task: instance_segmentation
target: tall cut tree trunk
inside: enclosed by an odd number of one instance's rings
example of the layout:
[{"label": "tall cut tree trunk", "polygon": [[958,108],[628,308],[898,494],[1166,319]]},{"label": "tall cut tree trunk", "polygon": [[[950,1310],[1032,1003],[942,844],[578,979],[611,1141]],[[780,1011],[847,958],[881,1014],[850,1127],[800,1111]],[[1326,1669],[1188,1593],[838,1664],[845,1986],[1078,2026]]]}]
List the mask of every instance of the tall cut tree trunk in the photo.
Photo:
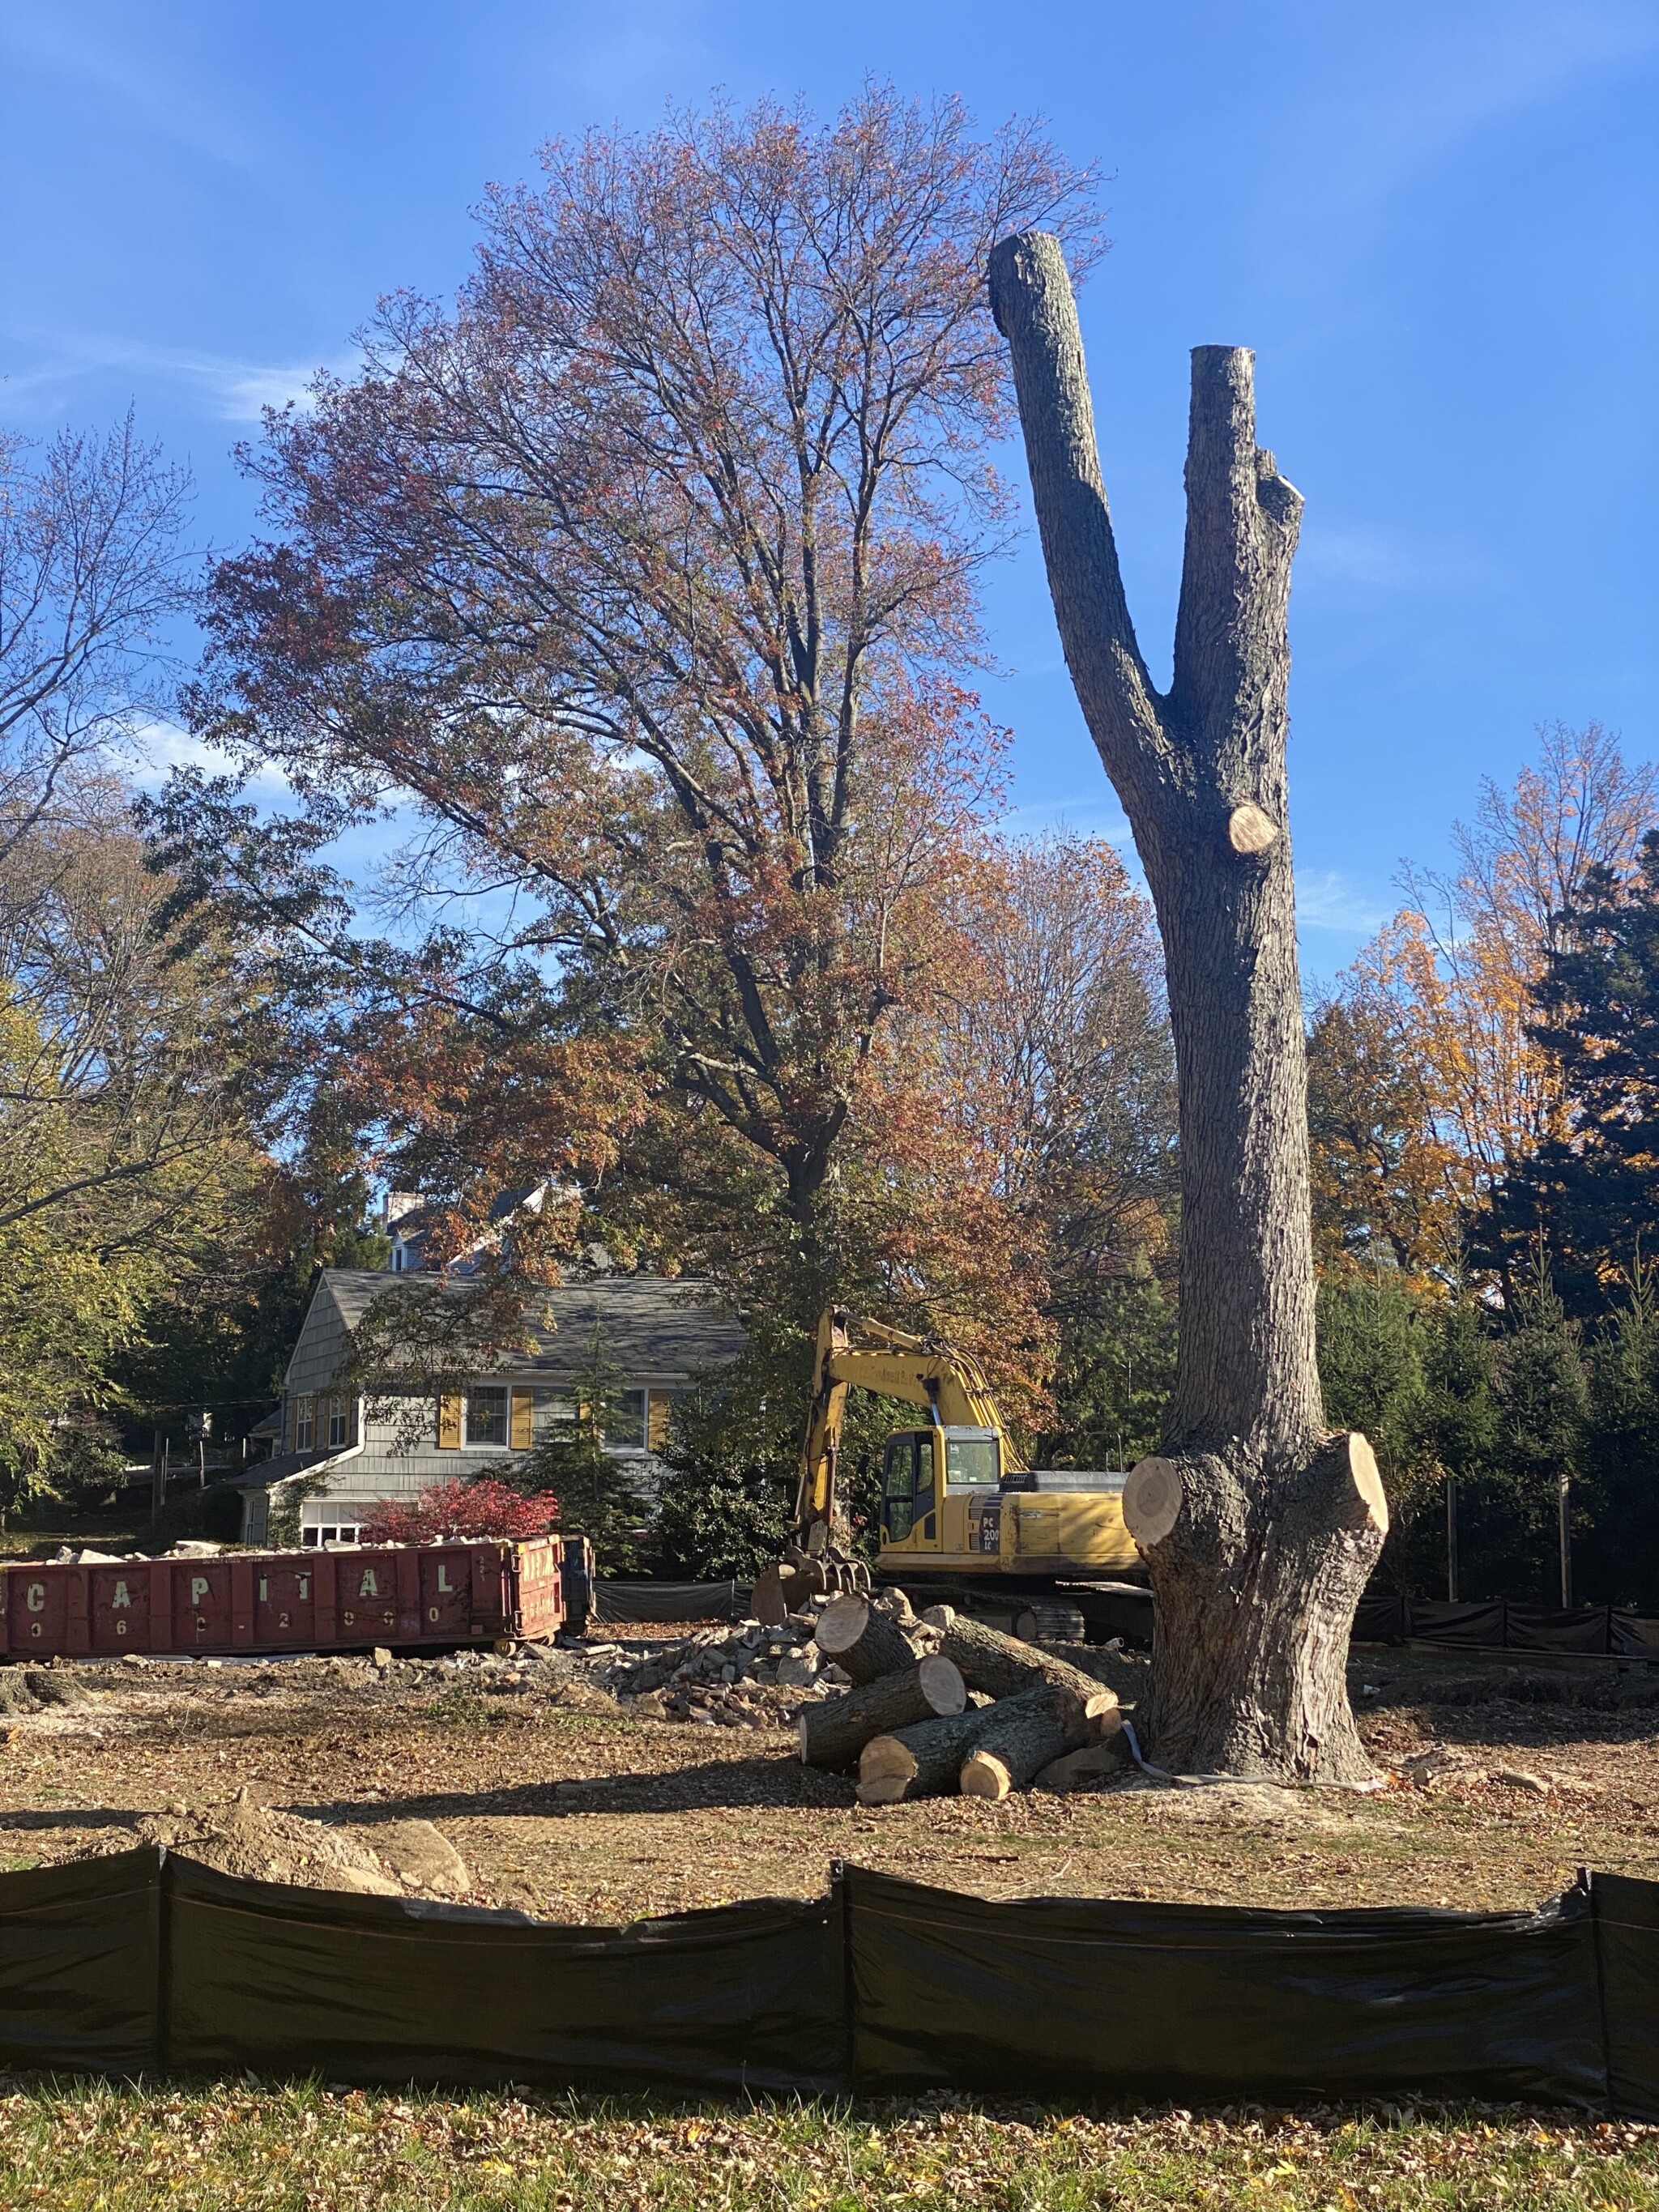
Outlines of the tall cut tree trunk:
[{"label": "tall cut tree trunk", "polygon": [[1186,482],[1188,518],[1170,691],[1152,685],[1127,612],[1100,466],[1074,298],[1058,240],[1031,232],[1001,242],[991,257],[991,305],[1011,354],[1042,546],[1066,658],[1091,734],[1127,814],[1156,906],[1164,945],[1177,1065],[1182,1195],[1178,1376],[1162,1455],[1140,1462],[1125,1488],[1124,1516],[1147,1562],[1158,1605],[1152,1738],[1159,1761],[1178,1770],[1351,1782],[1370,1773],[1348,1705],[1344,1668],[1353,1612],[1387,1531],[1387,1508],[1366,1439],[1327,1431],[1316,1368],[1304,1051],[1285,778],[1288,586],[1303,501],[1254,438],[1253,356],[1243,348],[1194,349]]}]

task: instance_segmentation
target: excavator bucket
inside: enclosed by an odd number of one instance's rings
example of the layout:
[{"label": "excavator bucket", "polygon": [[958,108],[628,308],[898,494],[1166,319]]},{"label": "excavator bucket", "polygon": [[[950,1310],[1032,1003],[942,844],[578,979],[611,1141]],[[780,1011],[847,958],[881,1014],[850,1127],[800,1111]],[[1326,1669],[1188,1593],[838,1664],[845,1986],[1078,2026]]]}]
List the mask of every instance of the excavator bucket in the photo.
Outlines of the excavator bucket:
[{"label": "excavator bucket", "polygon": [[794,1558],[777,1562],[764,1570],[755,1583],[751,1603],[755,1616],[764,1626],[780,1626],[791,1613],[799,1611],[812,1596],[867,1593],[872,1586],[869,1570],[866,1564],[831,1552],[813,1556],[796,1552]]}]

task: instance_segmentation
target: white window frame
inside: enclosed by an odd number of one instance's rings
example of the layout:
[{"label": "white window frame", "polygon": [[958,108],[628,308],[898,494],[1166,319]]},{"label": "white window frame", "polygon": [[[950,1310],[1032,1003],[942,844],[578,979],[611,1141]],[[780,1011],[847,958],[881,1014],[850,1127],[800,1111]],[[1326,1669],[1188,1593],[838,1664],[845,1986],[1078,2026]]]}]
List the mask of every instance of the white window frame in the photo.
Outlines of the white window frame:
[{"label": "white window frame", "polygon": [[474,1393],[471,1390],[462,1393],[462,1450],[467,1452],[476,1451],[509,1453],[511,1449],[512,1385],[480,1385],[481,1389],[500,1395],[503,1401],[501,1411],[503,1435],[500,1442],[475,1441],[471,1435],[471,1413]]},{"label": "white window frame", "polygon": [[608,1436],[604,1441],[604,1449],[611,1455],[628,1458],[648,1456],[650,1452],[649,1436],[651,1390],[647,1385],[623,1386],[617,1395],[623,1397],[636,1393],[641,1401],[636,1440],[624,1443]]}]

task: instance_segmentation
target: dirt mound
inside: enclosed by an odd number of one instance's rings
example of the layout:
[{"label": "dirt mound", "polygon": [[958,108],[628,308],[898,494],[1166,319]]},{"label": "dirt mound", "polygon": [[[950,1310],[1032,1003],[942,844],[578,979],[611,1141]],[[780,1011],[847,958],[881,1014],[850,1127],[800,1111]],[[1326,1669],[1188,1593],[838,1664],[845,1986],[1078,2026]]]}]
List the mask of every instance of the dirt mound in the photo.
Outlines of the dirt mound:
[{"label": "dirt mound", "polygon": [[245,1787],[227,1804],[192,1812],[181,1808],[142,1818],[119,1837],[119,1848],[133,1840],[164,1848],[232,1876],[288,1885],[379,1895],[415,1895],[453,1899],[471,1893],[473,1880],[463,1859],[431,1822],[418,1820],[388,1823],[376,1832],[380,1850],[344,1829],[255,1803]]}]

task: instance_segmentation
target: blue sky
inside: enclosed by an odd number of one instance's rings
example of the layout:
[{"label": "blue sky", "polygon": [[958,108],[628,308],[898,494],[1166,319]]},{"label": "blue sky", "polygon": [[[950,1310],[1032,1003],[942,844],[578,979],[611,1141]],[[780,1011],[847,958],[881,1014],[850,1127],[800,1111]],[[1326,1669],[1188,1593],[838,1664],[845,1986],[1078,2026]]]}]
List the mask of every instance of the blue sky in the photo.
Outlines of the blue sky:
[{"label": "blue sky", "polygon": [[[973,0],[791,9],[742,0],[610,0],[604,7],[450,0],[0,2],[0,420],[30,432],[108,418],[127,405],[198,475],[203,534],[232,545],[252,514],[228,447],[320,363],[340,364],[378,292],[401,285],[447,294],[465,270],[481,186],[531,173],[539,140],[593,122],[650,125],[667,100],[776,92],[832,109],[871,71],[919,93],[958,89],[984,121],[1041,111],[1067,151],[1106,168],[1113,248],[1083,300],[1106,469],[1143,647],[1164,672],[1179,559],[1187,349],[1200,342],[1247,343],[1258,351],[1259,434],[1309,502],[1292,602],[1294,820],[1308,967],[1328,975],[1388,909],[1401,856],[1434,860],[1483,776],[1511,777],[1539,720],[1602,719],[1641,757],[1659,751],[1655,366],[1659,222],[1659,0],[1402,0],[1366,9],[1324,0],[1053,0],[1038,10]],[[1008,672],[988,686],[988,704],[1015,728],[1018,822],[1121,829],[1060,665],[1039,561],[1030,540],[990,584],[993,638]]]}]

